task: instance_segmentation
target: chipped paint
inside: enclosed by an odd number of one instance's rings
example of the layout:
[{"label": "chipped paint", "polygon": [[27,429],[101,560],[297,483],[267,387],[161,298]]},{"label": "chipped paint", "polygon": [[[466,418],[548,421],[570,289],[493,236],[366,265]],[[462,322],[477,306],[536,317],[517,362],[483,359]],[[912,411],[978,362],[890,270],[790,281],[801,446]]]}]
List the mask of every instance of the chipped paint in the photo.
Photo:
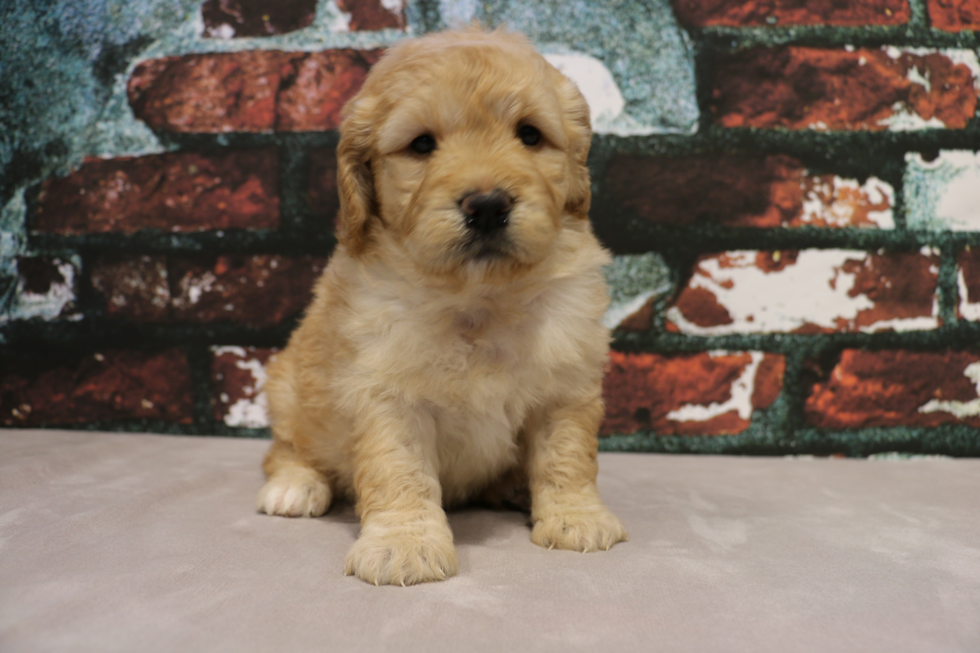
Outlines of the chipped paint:
[{"label": "chipped paint", "polygon": [[[762,352],[754,351],[749,353],[752,358],[740,375],[732,384],[730,388],[730,398],[723,403],[715,402],[707,406],[698,404],[685,404],[667,414],[666,418],[673,421],[684,422],[704,422],[732,411],[736,411],[740,418],[744,420],[750,419],[753,412],[752,397],[755,387],[756,374],[764,356]],[[735,355],[739,352],[717,351],[706,352],[712,357]]]},{"label": "chipped paint", "polygon": [[[257,358],[251,357],[244,348],[235,346],[211,347],[215,357],[227,354],[236,357],[235,366],[239,369],[248,371],[252,378],[252,384],[241,386],[240,390],[243,396],[229,406],[223,420],[228,427],[263,428],[270,426],[268,415],[268,401],[267,396],[262,390],[267,378],[265,367]],[[226,393],[221,393],[220,398],[226,404],[230,399]]]},{"label": "chipped paint", "polygon": [[894,190],[890,184],[874,177],[869,177],[863,185],[854,180],[833,176],[807,177],[802,179],[800,184],[804,194],[800,216],[800,223],[834,227],[874,227],[892,230],[895,226],[892,208],[895,203]]},{"label": "chipped paint", "polygon": [[[886,46],[881,49],[892,59],[899,59],[904,55],[923,57],[938,54],[944,56],[956,65],[964,65],[970,70],[975,88],[980,90],[980,60],[973,50],[959,49],[899,48],[892,46]],[[887,127],[891,131],[914,131],[930,129],[943,129],[948,126],[936,116],[926,120],[916,113],[904,102],[896,102],[892,107],[894,114],[878,121],[879,125]],[[933,89],[928,70],[922,71],[916,66],[911,66],[906,74],[906,78],[913,84],[920,86],[928,93]]]},{"label": "chipped paint", "polygon": [[980,363],[973,363],[966,366],[962,374],[974,383],[978,397],[969,401],[945,400],[934,399],[919,407],[918,412],[923,413],[928,413],[941,411],[951,414],[960,419],[980,415]]},{"label": "chipped paint", "polygon": [[870,261],[868,252],[833,249],[800,251],[794,262],[790,262],[777,271],[765,270],[756,264],[761,252],[750,250],[735,251],[701,259],[685,291],[707,291],[727,315],[728,323],[702,326],[688,320],[677,305],[667,310],[667,319],[683,333],[706,336],[742,333],[770,333],[791,332],[811,328],[820,330],[873,332],[889,329],[900,331],[938,328],[938,305],[934,298],[931,315],[877,320],[870,324],[859,324],[859,316],[877,306],[873,300],[861,292],[853,292],[858,272],[845,269],[858,262],[865,268]]},{"label": "chipped paint", "polygon": [[610,304],[603,319],[603,324],[608,328],[613,329],[639,310],[652,299],[661,297],[671,290],[670,271],[662,257],[655,252],[638,255],[623,255],[614,257],[613,262],[604,268],[610,296]]},{"label": "chipped paint", "polygon": [[980,230],[980,155],[969,150],[941,150],[935,160],[925,161],[919,153],[910,153],[906,155],[905,189],[909,228],[918,229],[965,231]]}]

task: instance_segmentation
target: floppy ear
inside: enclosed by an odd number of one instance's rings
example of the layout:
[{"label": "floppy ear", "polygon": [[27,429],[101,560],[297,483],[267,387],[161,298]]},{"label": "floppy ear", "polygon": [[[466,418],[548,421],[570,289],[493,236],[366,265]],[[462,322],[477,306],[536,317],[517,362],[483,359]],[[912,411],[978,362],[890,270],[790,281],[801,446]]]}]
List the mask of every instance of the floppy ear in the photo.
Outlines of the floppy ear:
[{"label": "floppy ear", "polygon": [[368,241],[370,225],[378,211],[373,178],[369,159],[374,114],[377,102],[373,97],[356,97],[347,108],[347,115],[341,125],[341,134],[337,152],[339,201],[337,236],[340,243],[352,254],[358,254],[364,249]]},{"label": "floppy ear", "polygon": [[591,199],[591,186],[589,172],[586,164],[591,142],[592,131],[588,104],[574,83],[558,71],[555,71],[561,79],[558,83],[558,93],[564,114],[563,119],[565,131],[568,137],[569,159],[569,185],[565,209],[568,213],[587,220]]}]

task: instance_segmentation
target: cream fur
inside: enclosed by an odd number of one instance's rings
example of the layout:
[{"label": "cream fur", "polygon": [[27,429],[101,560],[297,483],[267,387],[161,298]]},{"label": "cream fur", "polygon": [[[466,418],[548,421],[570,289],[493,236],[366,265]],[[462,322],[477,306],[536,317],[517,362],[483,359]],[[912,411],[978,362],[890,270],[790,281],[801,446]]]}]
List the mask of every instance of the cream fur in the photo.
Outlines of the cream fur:
[{"label": "cream fur", "polygon": [[[598,426],[602,416],[601,381],[609,334],[600,322],[608,301],[600,267],[610,259],[593,236],[587,217],[590,189],[585,161],[590,139],[588,109],[574,85],[540,57],[520,35],[464,30],[433,35],[395,45],[372,71],[364,87],[346,109],[337,156],[341,201],[338,248],[316,286],[314,302],[286,348],[269,368],[268,392],[275,439],[263,466],[269,480],[259,495],[259,509],[272,515],[307,516],[323,515],[335,495],[355,500],[363,528],[345,563],[345,571],[375,584],[408,584],[443,579],[456,573],[458,565],[444,508],[475,499],[530,493],[533,542],[543,546],[584,551],[607,549],[628,536],[620,523],[602,504],[595,488]],[[502,190],[515,199],[499,253],[489,258],[475,257],[459,202],[468,193]],[[409,144],[424,133],[436,138],[436,151],[417,154]],[[516,134],[521,125],[535,126],[542,142],[528,147]]]}]

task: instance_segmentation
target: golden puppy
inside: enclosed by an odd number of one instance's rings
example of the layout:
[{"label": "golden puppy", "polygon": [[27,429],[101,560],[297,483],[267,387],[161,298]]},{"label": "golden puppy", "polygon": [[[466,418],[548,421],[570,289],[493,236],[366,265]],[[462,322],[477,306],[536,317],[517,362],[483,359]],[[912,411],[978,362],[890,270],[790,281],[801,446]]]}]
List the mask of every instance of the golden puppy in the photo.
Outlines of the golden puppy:
[{"label": "golden puppy", "polygon": [[409,584],[443,579],[456,573],[458,565],[444,507],[524,489],[531,496],[532,541],[544,547],[588,551],[607,549],[628,536],[619,521],[601,502],[596,489],[597,430],[603,413],[600,385],[610,337],[600,321],[608,302],[601,267],[610,260],[593,235],[588,219],[591,186],[585,164],[591,137],[588,107],[575,86],[517,35],[473,29],[432,35],[394,45],[374,68],[361,91],[346,107],[338,149],[339,245],[315,289],[315,299],[287,347],[269,369],[267,391],[275,439],[263,464],[268,480],[258,496],[259,509],[269,514],[310,517],[324,514],[335,496],[355,498],[362,532],[346,557],[345,571],[375,584]]}]

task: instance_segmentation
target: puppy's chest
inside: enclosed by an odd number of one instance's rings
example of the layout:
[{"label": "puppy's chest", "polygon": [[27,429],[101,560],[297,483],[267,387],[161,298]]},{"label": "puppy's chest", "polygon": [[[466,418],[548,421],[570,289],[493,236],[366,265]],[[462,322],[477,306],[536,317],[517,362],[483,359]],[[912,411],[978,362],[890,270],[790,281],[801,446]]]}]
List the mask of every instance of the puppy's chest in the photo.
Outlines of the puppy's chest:
[{"label": "puppy's chest", "polygon": [[427,376],[437,373],[443,382],[439,384],[453,402],[458,404],[462,392],[464,404],[469,400],[502,401],[520,386],[538,383],[535,371],[540,369],[534,364],[539,332],[531,318],[503,320],[489,311],[476,309],[469,311],[459,311],[447,316],[433,332],[438,336],[432,340],[428,364],[418,372]]}]

